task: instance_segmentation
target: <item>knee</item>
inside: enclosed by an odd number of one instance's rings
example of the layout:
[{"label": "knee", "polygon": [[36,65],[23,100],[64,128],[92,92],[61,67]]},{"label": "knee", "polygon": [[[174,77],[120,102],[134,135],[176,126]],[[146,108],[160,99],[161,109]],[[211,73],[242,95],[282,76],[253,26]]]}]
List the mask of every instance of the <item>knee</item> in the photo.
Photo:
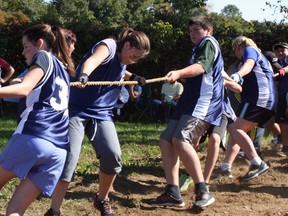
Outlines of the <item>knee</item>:
[{"label": "knee", "polygon": [[122,169],[121,158],[121,153],[111,152],[100,156],[100,168],[101,172],[102,172],[109,175],[114,175],[120,173]]}]

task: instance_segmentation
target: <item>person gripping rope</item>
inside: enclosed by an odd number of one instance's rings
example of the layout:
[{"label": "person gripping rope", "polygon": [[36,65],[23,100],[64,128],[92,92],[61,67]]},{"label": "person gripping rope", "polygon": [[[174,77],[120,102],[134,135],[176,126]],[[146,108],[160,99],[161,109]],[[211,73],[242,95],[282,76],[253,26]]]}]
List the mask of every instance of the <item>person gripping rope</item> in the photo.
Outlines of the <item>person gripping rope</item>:
[{"label": "person gripping rope", "polygon": [[102,216],[110,216],[114,215],[110,202],[109,193],[117,174],[121,172],[122,167],[121,162],[121,149],[113,120],[113,109],[119,97],[121,85],[87,85],[88,81],[119,81],[123,79],[127,80],[136,81],[143,86],[146,82],[145,78],[129,72],[126,69],[128,65],[136,63],[140,60],[148,55],[150,51],[150,41],[146,34],[140,31],[136,31],[130,28],[125,28],[118,36],[118,38],[106,38],[96,43],[91,49],[82,59],[76,70],[77,78],[71,81],[78,81],[81,83],[79,87],[72,87],[70,93],[69,110],[70,114],[69,133],[71,150],[68,153],[64,169],[61,177],[53,194],[52,199],[51,207],[44,216],[55,215],[60,215],[60,208],[69,185],[72,180],[79,156],[85,133],[90,140],[96,153],[96,157],[100,160],[99,189],[94,198],[94,207],[99,210]]}]

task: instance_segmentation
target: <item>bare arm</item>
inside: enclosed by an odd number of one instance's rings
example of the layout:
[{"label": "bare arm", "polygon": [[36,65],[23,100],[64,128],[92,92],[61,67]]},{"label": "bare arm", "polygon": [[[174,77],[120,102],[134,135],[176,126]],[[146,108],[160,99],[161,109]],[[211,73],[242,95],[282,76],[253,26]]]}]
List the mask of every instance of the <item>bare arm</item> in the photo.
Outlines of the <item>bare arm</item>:
[{"label": "bare arm", "polygon": [[23,79],[24,80],[20,83],[13,85],[0,88],[0,97],[3,98],[20,98],[28,95],[42,78],[44,74],[44,72],[39,66],[35,65],[30,68],[30,70]]},{"label": "bare arm", "polygon": [[236,92],[237,93],[241,93],[242,91],[242,87],[232,79],[229,76],[224,70],[222,73],[222,75],[224,79],[224,86],[231,90],[232,91]]},{"label": "bare arm", "polygon": [[101,45],[97,46],[95,51],[84,63],[81,69],[81,72],[87,74],[88,76],[104,61],[109,55],[109,51],[108,47],[104,44],[99,44]]},{"label": "bare arm", "polygon": [[247,59],[243,65],[241,67],[237,73],[242,77],[250,73],[252,70],[255,64],[255,61],[252,59]]},{"label": "bare arm", "polygon": [[14,74],[15,70],[12,66],[10,66],[7,71],[7,73],[5,77],[3,78],[1,78],[1,83],[5,83],[10,79],[13,74]]},{"label": "bare arm", "polygon": [[172,83],[181,78],[185,78],[194,77],[203,74],[205,71],[202,65],[196,63],[179,70],[175,70],[168,72],[166,76],[167,76],[167,82],[168,82]]}]

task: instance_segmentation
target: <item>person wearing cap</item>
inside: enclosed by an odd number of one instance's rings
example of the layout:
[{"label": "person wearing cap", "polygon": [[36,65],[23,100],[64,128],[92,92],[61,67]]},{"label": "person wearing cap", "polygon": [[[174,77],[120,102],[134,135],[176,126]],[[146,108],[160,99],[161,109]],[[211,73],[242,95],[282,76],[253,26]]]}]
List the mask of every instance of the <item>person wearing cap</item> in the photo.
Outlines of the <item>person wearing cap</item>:
[{"label": "person wearing cap", "polygon": [[241,148],[249,159],[251,164],[248,172],[240,179],[243,181],[248,181],[266,172],[270,168],[258,155],[251,139],[246,133],[256,126],[265,127],[265,126],[275,114],[277,106],[277,90],[275,81],[273,77],[274,74],[268,61],[257,46],[253,40],[244,36],[239,36],[233,40],[232,45],[234,54],[240,61],[237,71],[230,76],[234,81],[238,83],[242,77],[243,81],[241,96],[241,102],[236,113],[237,117],[236,121],[229,125],[228,130],[230,135],[228,141],[226,149],[224,161],[221,164],[221,170],[223,171],[231,169],[233,163],[240,149]]},{"label": "person wearing cap", "polygon": [[282,142],[283,146],[280,155],[283,156],[288,156],[288,116],[287,118],[288,110],[288,76],[286,72],[287,70],[288,72],[288,44],[285,42],[279,42],[273,46],[273,51],[278,59],[278,63],[280,64],[282,68],[277,72],[279,73],[278,84],[277,83],[279,97],[278,106],[277,110],[276,121],[279,125],[281,130],[281,134]]}]

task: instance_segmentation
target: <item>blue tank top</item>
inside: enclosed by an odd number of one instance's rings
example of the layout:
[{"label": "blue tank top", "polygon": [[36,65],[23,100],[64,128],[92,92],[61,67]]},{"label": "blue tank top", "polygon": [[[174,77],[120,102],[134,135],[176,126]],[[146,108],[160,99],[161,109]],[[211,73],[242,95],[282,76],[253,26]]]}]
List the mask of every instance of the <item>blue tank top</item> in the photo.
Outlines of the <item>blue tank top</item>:
[{"label": "blue tank top", "polygon": [[[104,120],[113,121],[113,109],[119,97],[120,93],[121,85],[89,85],[82,89],[75,87],[71,87],[70,94],[69,108],[69,112],[71,117],[75,116],[79,116],[83,118],[94,118]],[[109,49],[110,54],[107,59],[92,72],[89,77],[89,81],[120,81],[124,77],[126,70],[126,65],[122,64],[118,56],[116,41],[112,39],[106,39],[101,41],[94,45],[92,49],[84,56],[77,68],[76,73],[77,73],[76,77],[78,77],[81,71],[81,68],[86,59],[90,57],[93,53],[98,44],[105,43]]]},{"label": "blue tank top", "polygon": [[242,88],[241,99],[241,103],[247,103],[260,107],[276,111],[278,97],[276,84],[273,76],[274,74],[269,62],[263,54],[257,49],[253,47],[245,47],[243,55],[239,66],[241,67],[244,62],[248,59],[252,59],[255,61],[255,65],[250,73],[243,77],[244,81]]},{"label": "blue tank top", "polygon": [[70,82],[69,74],[65,66],[53,55],[45,51],[41,50],[35,54],[35,55],[30,66],[37,65],[43,69],[44,75],[37,85],[34,88],[27,96],[21,99],[22,112],[19,117],[19,122],[16,130],[14,134],[28,134],[45,139],[49,141],[60,148],[69,149],[68,124],[69,126],[68,105]]},{"label": "blue tank top", "polygon": [[221,120],[222,119],[224,92],[224,81],[222,76],[223,66],[223,60],[221,52],[219,46],[218,42],[211,36],[207,36],[201,40],[201,41],[193,50],[191,57],[190,64],[194,64],[194,58],[198,53],[199,49],[209,41],[212,45],[214,47],[215,53],[213,65],[210,70],[203,74],[199,75],[195,77],[187,78],[187,81],[185,85],[184,90],[178,102],[173,114],[173,118],[178,119],[184,114],[191,115],[214,125],[220,126]]}]

